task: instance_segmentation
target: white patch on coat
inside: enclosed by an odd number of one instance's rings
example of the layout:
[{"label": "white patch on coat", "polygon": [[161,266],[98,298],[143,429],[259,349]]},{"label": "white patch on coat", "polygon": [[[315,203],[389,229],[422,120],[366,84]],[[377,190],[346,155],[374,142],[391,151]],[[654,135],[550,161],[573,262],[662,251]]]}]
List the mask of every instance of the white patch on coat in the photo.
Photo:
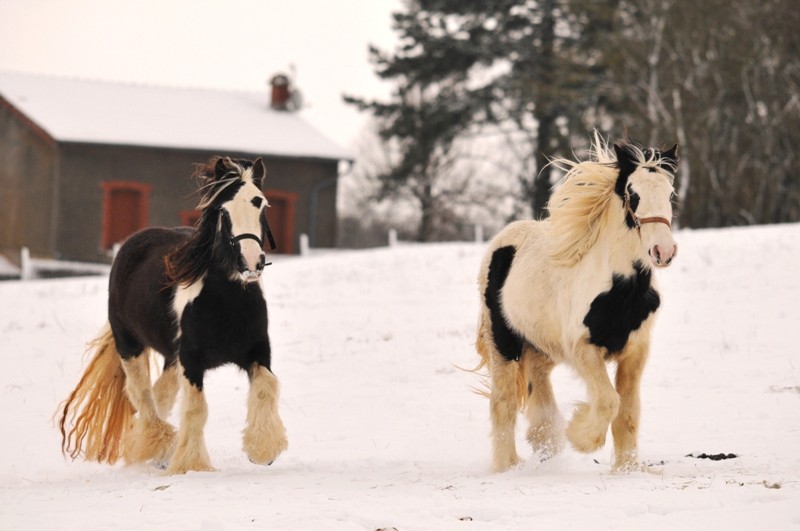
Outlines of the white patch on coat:
[{"label": "white patch on coat", "polygon": [[173,311],[175,312],[177,325],[177,331],[176,338],[180,338],[181,334],[181,325],[182,315],[187,305],[193,302],[200,294],[204,286],[203,277],[193,283],[187,286],[180,285],[176,287],[173,299]]}]

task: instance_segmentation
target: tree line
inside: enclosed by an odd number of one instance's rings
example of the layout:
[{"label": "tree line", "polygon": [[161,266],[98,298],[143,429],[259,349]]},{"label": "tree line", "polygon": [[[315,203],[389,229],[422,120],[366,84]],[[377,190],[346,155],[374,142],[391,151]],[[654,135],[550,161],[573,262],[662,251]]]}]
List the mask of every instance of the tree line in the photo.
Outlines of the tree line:
[{"label": "tree line", "polygon": [[418,214],[414,238],[425,242],[447,236],[454,223],[472,222],[482,206],[505,204],[505,218],[546,216],[546,203],[560,170],[547,162],[554,157],[569,157],[585,148],[593,129],[612,139],[632,138],[648,145],[668,147],[678,142],[681,161],[676,183],[681,226],[702,227],[800,221],[800,31],[800,10],[789,0],[406,0],[402,10],[393,14],[393,28],[400,42],[394,51],[369,48],[376,74],[396,87],[389,101],[374,101],[348,94],[344,100],[373,115],[378,133],[364,172],[375,183],[372,199],[405,197]]}]

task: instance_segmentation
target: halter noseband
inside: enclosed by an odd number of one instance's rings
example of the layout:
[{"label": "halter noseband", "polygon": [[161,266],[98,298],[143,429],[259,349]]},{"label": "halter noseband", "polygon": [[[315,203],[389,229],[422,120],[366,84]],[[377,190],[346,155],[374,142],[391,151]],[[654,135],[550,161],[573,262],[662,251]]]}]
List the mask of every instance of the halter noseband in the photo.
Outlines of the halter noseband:
[{"label": "halter noseband", "polygon": [[252,239],[258,242],[259,246],[263,248],[263,242],[257,235],[250,233],[246,233],[230,238],[230,243],[232,247],[238,242],[244,239]]},{"label": "halter noseband", "polygon": [[[263,241],[257,235],[250,233],[245,233],[240,235],[230,238],[229,242],[232,247],[238,242],[244,239],[252,239],[258,242],[259,246],[263,248]],[[273,235],[265,216],[266,234],[269,242],[271,250],[276,250],[276,242]]]},{"label": "halter noseband", "polygon": [[627,213],[631,218],[638,233],[641,237],[641,225],[649,223],[664,223],[671,231],[671,222],[667,218],[659,216],[651,216],[642,218],[638,217],[634,210],[631,208],[630,201],[630,195],[626,193],[625,195],[624,204]]}]

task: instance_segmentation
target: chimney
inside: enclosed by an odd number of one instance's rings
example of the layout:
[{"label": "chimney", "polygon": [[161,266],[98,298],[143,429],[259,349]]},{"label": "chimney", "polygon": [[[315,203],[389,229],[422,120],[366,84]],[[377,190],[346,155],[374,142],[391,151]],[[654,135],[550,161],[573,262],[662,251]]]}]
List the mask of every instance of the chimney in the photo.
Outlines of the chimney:
[{"label": "chimney", "polygon": [[276,74],[270,79],[271,91],[271,100],[270,105],[272,109],[283,111],[289,110],[291,95],[288,76],[281,74]]}]

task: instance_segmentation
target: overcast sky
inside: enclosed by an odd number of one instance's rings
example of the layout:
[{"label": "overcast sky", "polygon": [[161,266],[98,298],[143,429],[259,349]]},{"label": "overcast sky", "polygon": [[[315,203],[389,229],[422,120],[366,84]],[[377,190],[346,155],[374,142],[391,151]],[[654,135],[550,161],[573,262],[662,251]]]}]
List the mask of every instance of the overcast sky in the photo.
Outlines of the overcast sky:
[{"label": "overcast sky", "polygon": [[352,147],[366,118],[341,102],[342,93],[387,98],[392,88],[376,78],[368,61],[368,43],[390,51],[395,45],[390,14],[402,7],[399,0],[0,0],[0,69],[116,81],[140,82],[163,85],[264,91],[266,100],[267,80],[276,72],[287,72],[294,65],[297,85],[307,106],[305,117],[343,147]]}]

